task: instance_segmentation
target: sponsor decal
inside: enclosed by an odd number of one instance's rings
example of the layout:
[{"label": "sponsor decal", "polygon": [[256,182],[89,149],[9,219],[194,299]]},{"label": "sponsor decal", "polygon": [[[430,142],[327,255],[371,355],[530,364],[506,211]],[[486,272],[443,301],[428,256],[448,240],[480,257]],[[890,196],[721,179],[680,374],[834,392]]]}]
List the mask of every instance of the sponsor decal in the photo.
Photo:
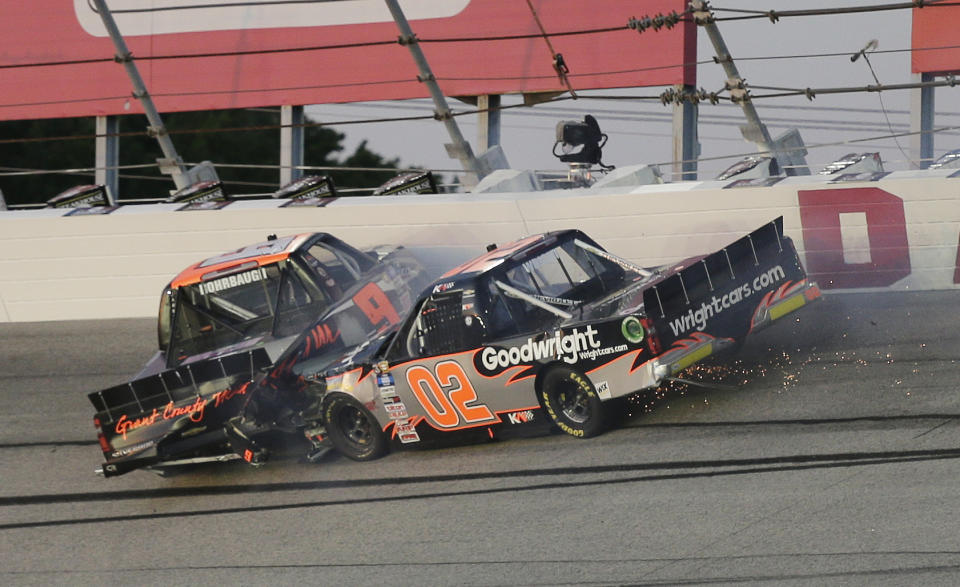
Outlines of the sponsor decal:
[{"label": "sponsor decal", "polygon": [[312,203],[323,197],[327,197],[330,195],[330,191],[326,186],[320,187],[308,191],[294,197],[301,202],[308,200]]},{"label": "sponsor decal", "polygon": [[176,193],[171,201],[176,202],[204,203],[208,202],[221,201],[225,198],[220,182],[202,182],[188,187]]},{"label": "sponsor decal", "polygon": [[107,204],[107,197],[105,185],[84,185],[71,188],[46,201],[49,208],[73,208],[97,206],[103,206]]},{"label": "sponsor decal", "polygon": [[549,304],[567,307],[573,307],[578,305],[578,301],[562,298],[528,293],[529,296]]},{"label": "sponsor decal", "polygon": [[212,280],[207,282],[201,282],[199,285],[199,292],[204,295],[221,291],[239,286],[261,281],[267,278],[266,270],[258,268],[253,270]]},{"label": "sponsor decal", "polygon": [[611,399],[612,395],[607,381],[603,381],[595,383],[595,389],[598,395],[602,400],[606,400]]},{"label": "sponsor decal", "polygon": [[405,404],[397,397],[393,403],[384,402],[384,406],[389,416],[392,420],[407,420],[409,417]]},{"label": "sponsor decal", "polygon": [[115,432],[122,435],[125,440],[127,437],[127,433],[138,428],[149,426],[155,423],[159,415],[158,409],[154,408],[151,415],[134,419],[128,419],[127,415],[122,415],[117,421],[114,428]]},{"label": "sponsor decal", "polygon": [[302,200],[313,198],[317,198],[329,194],[328,190],[324,188],[317,188],[296,196],[297,199]]},{"label": "sponsor decal", "polygon": [[516,412],[507,414],[507,419],[509,423],[515,425],[527,423],[534,421],[535,417],[533,410],[526,410],[524,411]]},{"label": "sponsor decal", "polygon": [[398,195],[417,194],[426,193],[428,192],[423,192],[421,186],[409,186],[393,192],[391,192],[391,195]]},{"label": "sponsor decal", "polygon": [[580,360],[594,360],[600,357],[627,351],[630,347],[624,343],[620,345],[606,347],[598,349],[591,349],[586,351],[580,352],[578,356]]},{"label": "sponsor decal", "polygon": [[440,293],[448,290],[454,287],[455,283],[453,282],[448,282],[442,283],[436,285],[433,289],[433,293]]},{"label": "sponsor decal", "polygon": [[132,454],[141,452],[150,448],[156,444],[156,440],[151,440],[134,445],[130,447],[115,450],[110,453],[110,458],[116,458],[126,456]]},{"label": "sponsor decal", "polygon": [[388,195],[429,194],[434,194],[438,193],[435,181],[431,172],[428,171],[424,173],[405,173],[391,179],[373,191],[373,196]]},{"label": "sponsor decal", "polygon": [[237,388],[229,388],[216,393],[213,395],[212,399],[214,403],[214,407],[220,407],[222,404],[239,395],[245,395],[250,384],[249,382]]},{"label": "sponsor decal", "polygon": [[575,364],[582,354],[601,348],[602,344],[597,338],[597,331],[592,325],[588,325],[585,329],[575,328],[568,334],[564,335],[561,330],[555,331],[554,336],[537,340],[529,337],[525,344],[505,348],[485,347],[480,354],[480,361],[485,371],[491,372],[525,363],[556,357],[569,364]]},{"label": "sponsor decal", "polygon": [[409,421],[403,422],[396,422],[396,432],[402,443],[407,444],[405,443],[419,442],[420,438],[416,430],[415,425]]},{"label": "sponsor decal", "polygon": [[350,380],[341,378],[327,379],[327,390],[347,393],[351,392],[354,388]]},{"label": "sponsor decal", "polygon": [[190,420],[194,422],[199,422],[203,420],[204,414],[204,410],[208,401],[198,397],[194,403],[184,406],[176,407],[173,402],[168,403],[164,408],[162,417],[167,420],[184,416],[189,416]]},{"label": "sponsor decal", "polygon": [[725,310],[737,304],[768,287],[785,279],[786,274],[782,266],[778,265],[755,278],[752,282],[746,283],[720,296],[712,296],[709,301],[702,302],[699,308],[695,309],[691,308],[687,313],[670,321],[669,326],[674,336],[680,336],[691,330],[703,331],[708,321]]},{"label": "sponsor decal", "polygon": [[[547,334],[529,338],[524,343],[506,347],[493,346],[482,348],[474,354],[474,366],[477,371],[487,377],[495,377],[514,367],[526,367],[512,376],[507,385],[536,374],[534,364],[559,360],[571,365],[583,362],[596,362],[612,360],[635,347],[636,343],[607,344],[606,341],[619,341],[623,335],[620,322],[609,322],[576,327],[571,330],[556,330],[550,338]],[[587,365],[585,369],[593,368]]]},{"label": "sponsor decal", "polygon": [[161,412],[155,407],[150,415],[134,419],[128,419],[127,415],[122,415],[115,425],[115,431],[126,439],[128,432],[143,427],[153,425],[158,419],[167,420],[189,415],[190,420],[196,423],[201,422],[204,418],[207,401],[199,397],[191,404],[177,407],[172,401],[167,404]]},{"label": "sponsor decal", "polygon": [[330,376],[326,378],[326,387],[328,391],[338,391],[346,393],[351,393],[355,387],[362,372],[360,368]]},{"label": "sponsor decal", "polygon": [[624,318],[621,324],[621,332],[623,335],[624,339],[631,343],[637,344],[643,340],[645,333],[643,325],[637,317],[633,316],[629,316]]},{"label": "sponsor decal", "polygon": [[[154,407],[150,415],[132,419],[123,414],[117,421],[114,427],[115,432],[122,435],[126,439],[129,431],[152,425],[161,420],[169,420],[185,416],[195,423],[201,422],[205,416],[205,408],[212,402],[214,408],[218,408],[228,401],[239,395],[245,395],[251,382],[247,382],[242,385],[225,389],[215,393],[208,399],[197,397],[193,403],[177,407],[171,400],[161,411]],[[135,447],[122,450],[130,451],[139,450]]]},{"label": "sponsor decal", "polygon": [[70,204],[77,207],[99,205],[103,203],[103,196],[99,193],[95,194],[71,201]]}]

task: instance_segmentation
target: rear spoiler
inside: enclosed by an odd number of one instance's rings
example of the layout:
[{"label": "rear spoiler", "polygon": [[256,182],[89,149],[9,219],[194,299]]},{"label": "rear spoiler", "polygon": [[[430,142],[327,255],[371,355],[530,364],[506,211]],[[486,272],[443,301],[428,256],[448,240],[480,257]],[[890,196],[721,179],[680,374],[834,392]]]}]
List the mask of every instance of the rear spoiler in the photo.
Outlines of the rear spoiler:
[{"label": "rear spoiler", "polygon": [[699,352],[704,356],[734,342],[741,342],[747,335],[820,296],[817,285],[808,281],[792,241],[783,235],[783,220],[781,216],[718,251],[689,263],[683,268],[653,283],[644,290],[644,309],[653,325],[661,346],[665,351],[674,348],[690,351],[712,340],[711,349]]},{"label": "rear spoiler", "polygon": [[124,415],[131,418],[152,412],[156,408],[162,408],[171,402],[175,404],[221,391],[244,378],[252,380],[260,370],[272,364],[266,351],[263,347],[251,350],[188,364],[150,376],[88,394],[90,400],[97,412],[96,417],[104,424],[115,422]]}]

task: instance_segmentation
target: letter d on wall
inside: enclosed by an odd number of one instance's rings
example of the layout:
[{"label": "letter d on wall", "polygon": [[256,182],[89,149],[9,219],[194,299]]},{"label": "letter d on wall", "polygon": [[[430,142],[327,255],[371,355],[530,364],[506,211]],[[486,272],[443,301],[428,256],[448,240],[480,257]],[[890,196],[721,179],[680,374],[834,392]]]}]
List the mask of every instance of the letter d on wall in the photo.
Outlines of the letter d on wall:
[{"label": "letter d on wall", "polygon": [[[878,188],[858,188],[798,191],[798,195],[808,275],[825,289],[873,287],[889,286],[909,275],[911,268],[903,199]],[[868,248],[861,251],[844,251],[844,233],[840,215],[865,215]],[[862,257],[866,262],[849,262]]]}]

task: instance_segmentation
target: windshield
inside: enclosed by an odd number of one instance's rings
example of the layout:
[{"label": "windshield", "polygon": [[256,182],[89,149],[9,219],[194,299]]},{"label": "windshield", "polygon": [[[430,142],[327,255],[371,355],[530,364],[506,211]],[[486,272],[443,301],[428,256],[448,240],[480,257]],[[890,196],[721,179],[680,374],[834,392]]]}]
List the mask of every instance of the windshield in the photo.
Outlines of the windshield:
[{"label": "windshield", "polygon": [[489,334],[495,338],[507,337],[548,328],[559,320],[568,319],[577,309],[619,292],[632,283],[638,283],[650,273],[644,269],[611,255],[594,245],[576,238],[571,238],[485,277],[478,287],[478,306],[485,311],[485,322]]},{"label": "windshield", "polygon": [[503,283],[532,297],[555,306],[570,308],[595,299],[621,287],[640,276],[639,272],[633,268],[617,262],[612,256],[606,254],[602,256],[595,251],[602,251],[572,238],[527,259],[520,264],[506,270]]},{"label": "windshield", "polygon": [[179,287],[168,356],[168,364],[176,364],[191,356],[217,350],[270,334],[280,337],[297,334],[328,306],[328,299],[306,276],[305,270],[297,264],[290,262],[259,267],[186,286]]}]

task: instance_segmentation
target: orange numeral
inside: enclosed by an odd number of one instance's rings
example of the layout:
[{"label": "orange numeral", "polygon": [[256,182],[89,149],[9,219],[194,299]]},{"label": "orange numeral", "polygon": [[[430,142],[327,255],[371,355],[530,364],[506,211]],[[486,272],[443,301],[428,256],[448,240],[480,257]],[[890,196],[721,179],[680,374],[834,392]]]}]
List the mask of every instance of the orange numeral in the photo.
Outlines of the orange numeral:
[{"label": "orange numeral", "polygon": [[475,389],[470,382],[461,366],[453,361],[444,361],[435,365],[433,372],[422,366],[411,367],[406,374],[408,384],[430,418],[440,427],[449,429],[459,427],[462,418],[465,425],[469,425],[497,419],[485,405],[477,402],[478,398]]},{"label": "orange numeral", "polygon": [[375,283],[372,282],[362,288],[357,294],[353,296],[352,300],[356,305],[368,318],[374,327],[379,327],[384,320],[390,325],[398,324],[400,321],[400,317],[384,291]]}]

